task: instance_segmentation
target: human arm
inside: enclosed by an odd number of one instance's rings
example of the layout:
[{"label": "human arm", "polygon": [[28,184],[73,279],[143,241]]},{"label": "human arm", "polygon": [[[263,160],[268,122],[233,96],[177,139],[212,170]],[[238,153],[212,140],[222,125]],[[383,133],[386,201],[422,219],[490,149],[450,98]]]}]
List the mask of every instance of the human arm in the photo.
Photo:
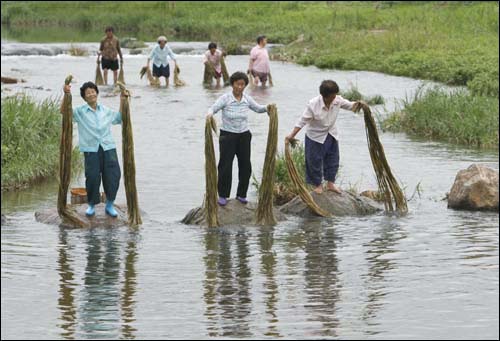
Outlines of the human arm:
[{"label": "human arm", "polygon": [[251,96],[245,95],[247,99],[249,104],[249,108],[253,111],[259,113],[263,113],[268,111],[266,106],[258,104]]},{"label": "human arm", "polygon": [[208,109],[207,117],[212,116],[224,108],[227,104],[226,96],[224,95],[222,95],[222,96],[218,98],[214,104]]},{"label": "human arm", "polygon": [[120,57],[120,64],[123,64],[123,57],[121,49],[119,40],[117,38],[117,51]]},{"label": "human arm", "polygon": [[290,141],[293,140],[297,133],[308,123],[313,119],[313,112],[309,105],[308,105],[304,111],[302,115],[297,122],[291,133],[286,137],[286,141]]}]

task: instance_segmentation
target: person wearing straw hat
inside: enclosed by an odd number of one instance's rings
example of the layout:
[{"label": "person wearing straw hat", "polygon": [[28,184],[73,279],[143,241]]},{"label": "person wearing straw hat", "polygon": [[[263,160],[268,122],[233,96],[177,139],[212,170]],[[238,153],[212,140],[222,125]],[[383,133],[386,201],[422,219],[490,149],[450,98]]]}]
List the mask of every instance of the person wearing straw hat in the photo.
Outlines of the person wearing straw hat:
[{"label": "person wearing straw hat", "polygon": [[[86,211],[86,216],[91,216],[95,215],[95,210],[94,206],[100,202],[100,190],[101,176],[106,199],[105,213],[116,218],[118,214],[114,207],[114,202],[118,190],[121,173],[116,150],[116,146],[111,131],[111,125],[122,124],[122,116],[120,112],[111,109],[103,105],[97,103],[97,99],[99,91],[97,86],[92,82],[85,82],[80,89],[80,94],[86,103],[73,109],[73,121],[78,124],[79,146],[80,151],[84,153],[85,174],[86,180],[85,184],[87,193],[88,203],[88,207]],[[71,85],[69,84],[64,86],[64,93],[71,93]],[[123,92],[121,96],[127,96]]]},{"label": "person wearing straw hat", "polygon": [[232,91],[225,94],[218,98],[216,102],[209,108],[207,118],[215,114],[219,111],[222,111],[222,127],[220,131],[219,145],[220,157],[218,167],[218,192],[219,196],[218,203],[221,206],[225,206],[231,190],[233,161],[235,156],[237,157],[239,172],[238,171],[239,180],[236,199],[243,204],[249,203],[246,198],[252,169],[250,160],[251,144],[252,135],[248,128],[248,109],[258,113],[263,113],[268,112],[267,107],[259,104],[250,96],[242,92],[250,81],[244,72],[234,72],[230,78],[230,83],[232,87]]},{"label": "person wearing straw hat", "polygon": [[338,143],[339,135],[336,122],[340,109],[350,110],[356,113],[367,104],[361,101],[352,102],[339,95],[339,86],[332,80],[324,80],[321,84],[319,88],[320,95],[310,100],[303,113],[297,122],[291,133],[286,138],[287,142],[293,140],[295,136],[304,126],[308,125],[305,138],[305,153],[306,175],[306,182],[313,185],[315,193],[322,193],[323,189],[322,182],[324,178],[327,182],[327,190],[339,193],[342,191],[334,184],[339,167],[339,147]]},{"label": "person wearing straw hat", "polygon": [[270,68],[269,55],[267,50],[265,47],[267,43],[267,38],[264,34],[257,37],[257,45],[251,49],[249,65],[247,73],[251,73],[254,78],[254,85],[258,85],[259,81],[261,82],[262,86],[265,86],[269,76],[270,72]]},{"label": "person wearing straw hat", "polygon": [[[106,36],[101,40],[98,55],[97,61],[100,61],[103,72],[104,82],[107,86],[108,73],[108,69],[112,69],[113,73],[114,85],[117,81],[118,71],[119,67],[123,67],[123,56],[121,50],[119,41],[114,35],[114,28],[110,26],[105,29]],[[118,64],[118,54],[120,57],[120,64]]]},{"label": "person wearing straw hat", "polygon": [[165,76],[167,88],[169,84],[170,68],[169,63],[169,59],[172,59],[177,66],[176,56],[167,44],[167,38],[164,36],[159,36],[157,39],[158,45],[155,46],[148,57],[146,67],[149,68],[150,61],[154,62],[153,63],[153,75],[155,78],[156,84],[160,85],[159,78]]}]

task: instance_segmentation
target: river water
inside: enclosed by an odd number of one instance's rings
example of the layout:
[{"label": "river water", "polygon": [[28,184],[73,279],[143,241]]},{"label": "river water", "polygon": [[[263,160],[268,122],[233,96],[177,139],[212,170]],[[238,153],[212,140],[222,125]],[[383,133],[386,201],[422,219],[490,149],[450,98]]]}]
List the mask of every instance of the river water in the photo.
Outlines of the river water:
[{"label": "river water", "polygon": [[[9,219],[1,228],[1,339],[96,339],[235,338],[452,339],[499,339],[499,245],[498,214],[452,211],[443,199],[451,187],[457,172],[475,162],[499,169],[498,154],[408,138],[405,134],[380,133],[388,161],[409,197],[409,214],[401,219],[380,214],[367,217],[339,217],[326,220],[291,218],[272,228],[234,226],[214,229],[180,224],[180,220],[192,208],[201,204],[204,192],[204,117],[208,107],[227,89],[205,89],[201,84],[203,73],[200,43],[179,43],[174,47],[186,86],[154,89],[138,75],[147,55],[125,55],[125,80],[132,94],[131,109],[134,136],[138,194],[141,209],[148,213],[141,228],[94,229],[76,230],[36,223],[33,211],[56,206],[57,182],[52,180],[23,191],[2,193],[2,211]],[[325,70],[272,61],[274,88],[246,90],[260,103],[276,103],[279,111],[279,142],[284,139],[323,79],[335,79],[343,90],[355,84],[365,96],[382,95],[386,101],[385,107],[377,107],[379,114],[394,110],[396,103],[423,85],[422,81],[374,73]],[[20,56],[10,52],[18,47],[2,43],[2,75],[27,79],[26,83],[3,86],[2,97],[22,90],[39,99],[60,97],[65,76],[74,74],[73,105],[83,104],[78,89],[82,83],[95,77],[95,57],[73,57],[66,54]],[[341,166],[340,183],[343,188],[376,189],[376,182],[368,153],[363,117],[344,110],[339,117]],[[255,176],[260,179],[264,157],[268,124],[267,115],[251,114],[249,125],[253,134],[252,161]],[[118,110],[119,100],[110,87],[101,87],[100,102]],[[228,56],[228,71],[247,70],[247,56]],[[115,126],[113,130],[121,163],[121,127]],[[73,180],[73,186],[84,185],[83,173]],[[123,182],[116,202],[125,202]],[[256,200],[256,188],[250,188],[249,199]],[[233,194],[237,183],[233,178]]]}]

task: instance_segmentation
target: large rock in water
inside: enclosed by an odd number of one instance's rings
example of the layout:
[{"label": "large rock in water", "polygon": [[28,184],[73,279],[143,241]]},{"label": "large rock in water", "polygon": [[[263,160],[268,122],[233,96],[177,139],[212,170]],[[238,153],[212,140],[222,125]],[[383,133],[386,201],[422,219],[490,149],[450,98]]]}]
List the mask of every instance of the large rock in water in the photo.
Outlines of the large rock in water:
[{"label": "large rock in water", "polygon": [[[101,203],[95,206],[95,215],[91,217],[87,217],[85,213],[88,206],[87,204],[69,205],[75,209],[80,218],[90,227],[118,227],[128,225],[128,214],[126,205],[115,205],[115,208],[119,215],[115,218],[111,217],[105,213],[105,205]],[[59,216],[56,208],[52,208],[35,212],[35,219],[39,222],[47,224],[62,226],[65,227],[76,228],[79,226],[73,226],[66,223],[64,224]]]},{"label": "large rock in water", "polygon": [[499,172],[495,170],[485,166],[474,164],[467,169],[459,171],[456,177],[448,198],[448,208],[467,210],[476,210],[499,211]]},{"label": "large rock in water", "polygon": [[[257,204],[250,202],[245,205],[234,199],[228,201],[227,205],[223,207],[218,206],[218,218],[220,226],[235,225],[241,226],[246,225],[256,225],[255,213],[257,208]],[[202,225],[207,225],[205,214],[203,207],[198,207],[189,211],[182,221],[183,224]],[[278,222],[286,219],[284,215],[277,209],[274,209],[275,218]]]},{"label": "large rock in water", "polygon": [[[357,195],[344,191],[340,194],[330,191],[325,191],[321,194],[318,194],[313,191],[310,192],[317,205],[334,216],[356,216],[373,214],[383,210],[384,209],[383,205],[378,203],[371,199],[366,197]],[[281,212],[303,217],[308,217],[317,216],[298,196],[280,208]]]}]

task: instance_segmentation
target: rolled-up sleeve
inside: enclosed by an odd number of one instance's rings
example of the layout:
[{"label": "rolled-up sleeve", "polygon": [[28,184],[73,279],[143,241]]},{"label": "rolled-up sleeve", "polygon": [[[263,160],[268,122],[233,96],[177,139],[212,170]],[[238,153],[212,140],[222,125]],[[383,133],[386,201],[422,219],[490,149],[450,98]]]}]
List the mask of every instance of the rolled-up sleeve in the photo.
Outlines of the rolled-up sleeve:
[{"label": "rolled-up sleeve", "polygon": [[356,102],[352,102],[343,98],[342,98],[340,103],[340,107],[343,109],[350,110],[352,111],[352,108],[355,103]]},{"label": "rolled-up sleeve", "polygon": [[156,51],[157,47],[155,46],[151,51],[149,55],[149,59],[153,60],[154,56],[156,55]]},{"label": "rolled-up sleeve", "polygon": [[176,56],[173,52],[169,46],[167,46],[167,52],[171,59],[174,59],[172,60],[176,61]]},{"label": "rolled-up sleeve", "polygon": [[247,100],[249,104],[249,108],[253,111],[259,113],[263,113],[267,112],[267,107],[263,105],[258,104],[251,96],[247,96]]},{"label": "rolled-up sleeve", "polygon": [[223,109],[226,104],[226,96],[224,95],[220,97],[219,97],[215,103],[208,109],[208,113],[213,115],[214,114],[215,114],[222,109]]},{"label": "rolled-up sleeve", "polygon": [[121,124],[122,122],[122,116],[121,112],[117,111],[110,110],[110,112],[112,119],[112,124],[114,125]]},{"label": "rolled-up sleeve", "polygon": [[74,123],[75,121],[77,124],[80,120],[79,118],[80,116],[78,108],[74,108],[73,111],[72,119]]},{"label": "rolled-up sleeve", "polygon": [[304,111],[302,115],[296,123],[295,126],[299,128],[302,128],[313,119],[313,112],[309,104]]}]

